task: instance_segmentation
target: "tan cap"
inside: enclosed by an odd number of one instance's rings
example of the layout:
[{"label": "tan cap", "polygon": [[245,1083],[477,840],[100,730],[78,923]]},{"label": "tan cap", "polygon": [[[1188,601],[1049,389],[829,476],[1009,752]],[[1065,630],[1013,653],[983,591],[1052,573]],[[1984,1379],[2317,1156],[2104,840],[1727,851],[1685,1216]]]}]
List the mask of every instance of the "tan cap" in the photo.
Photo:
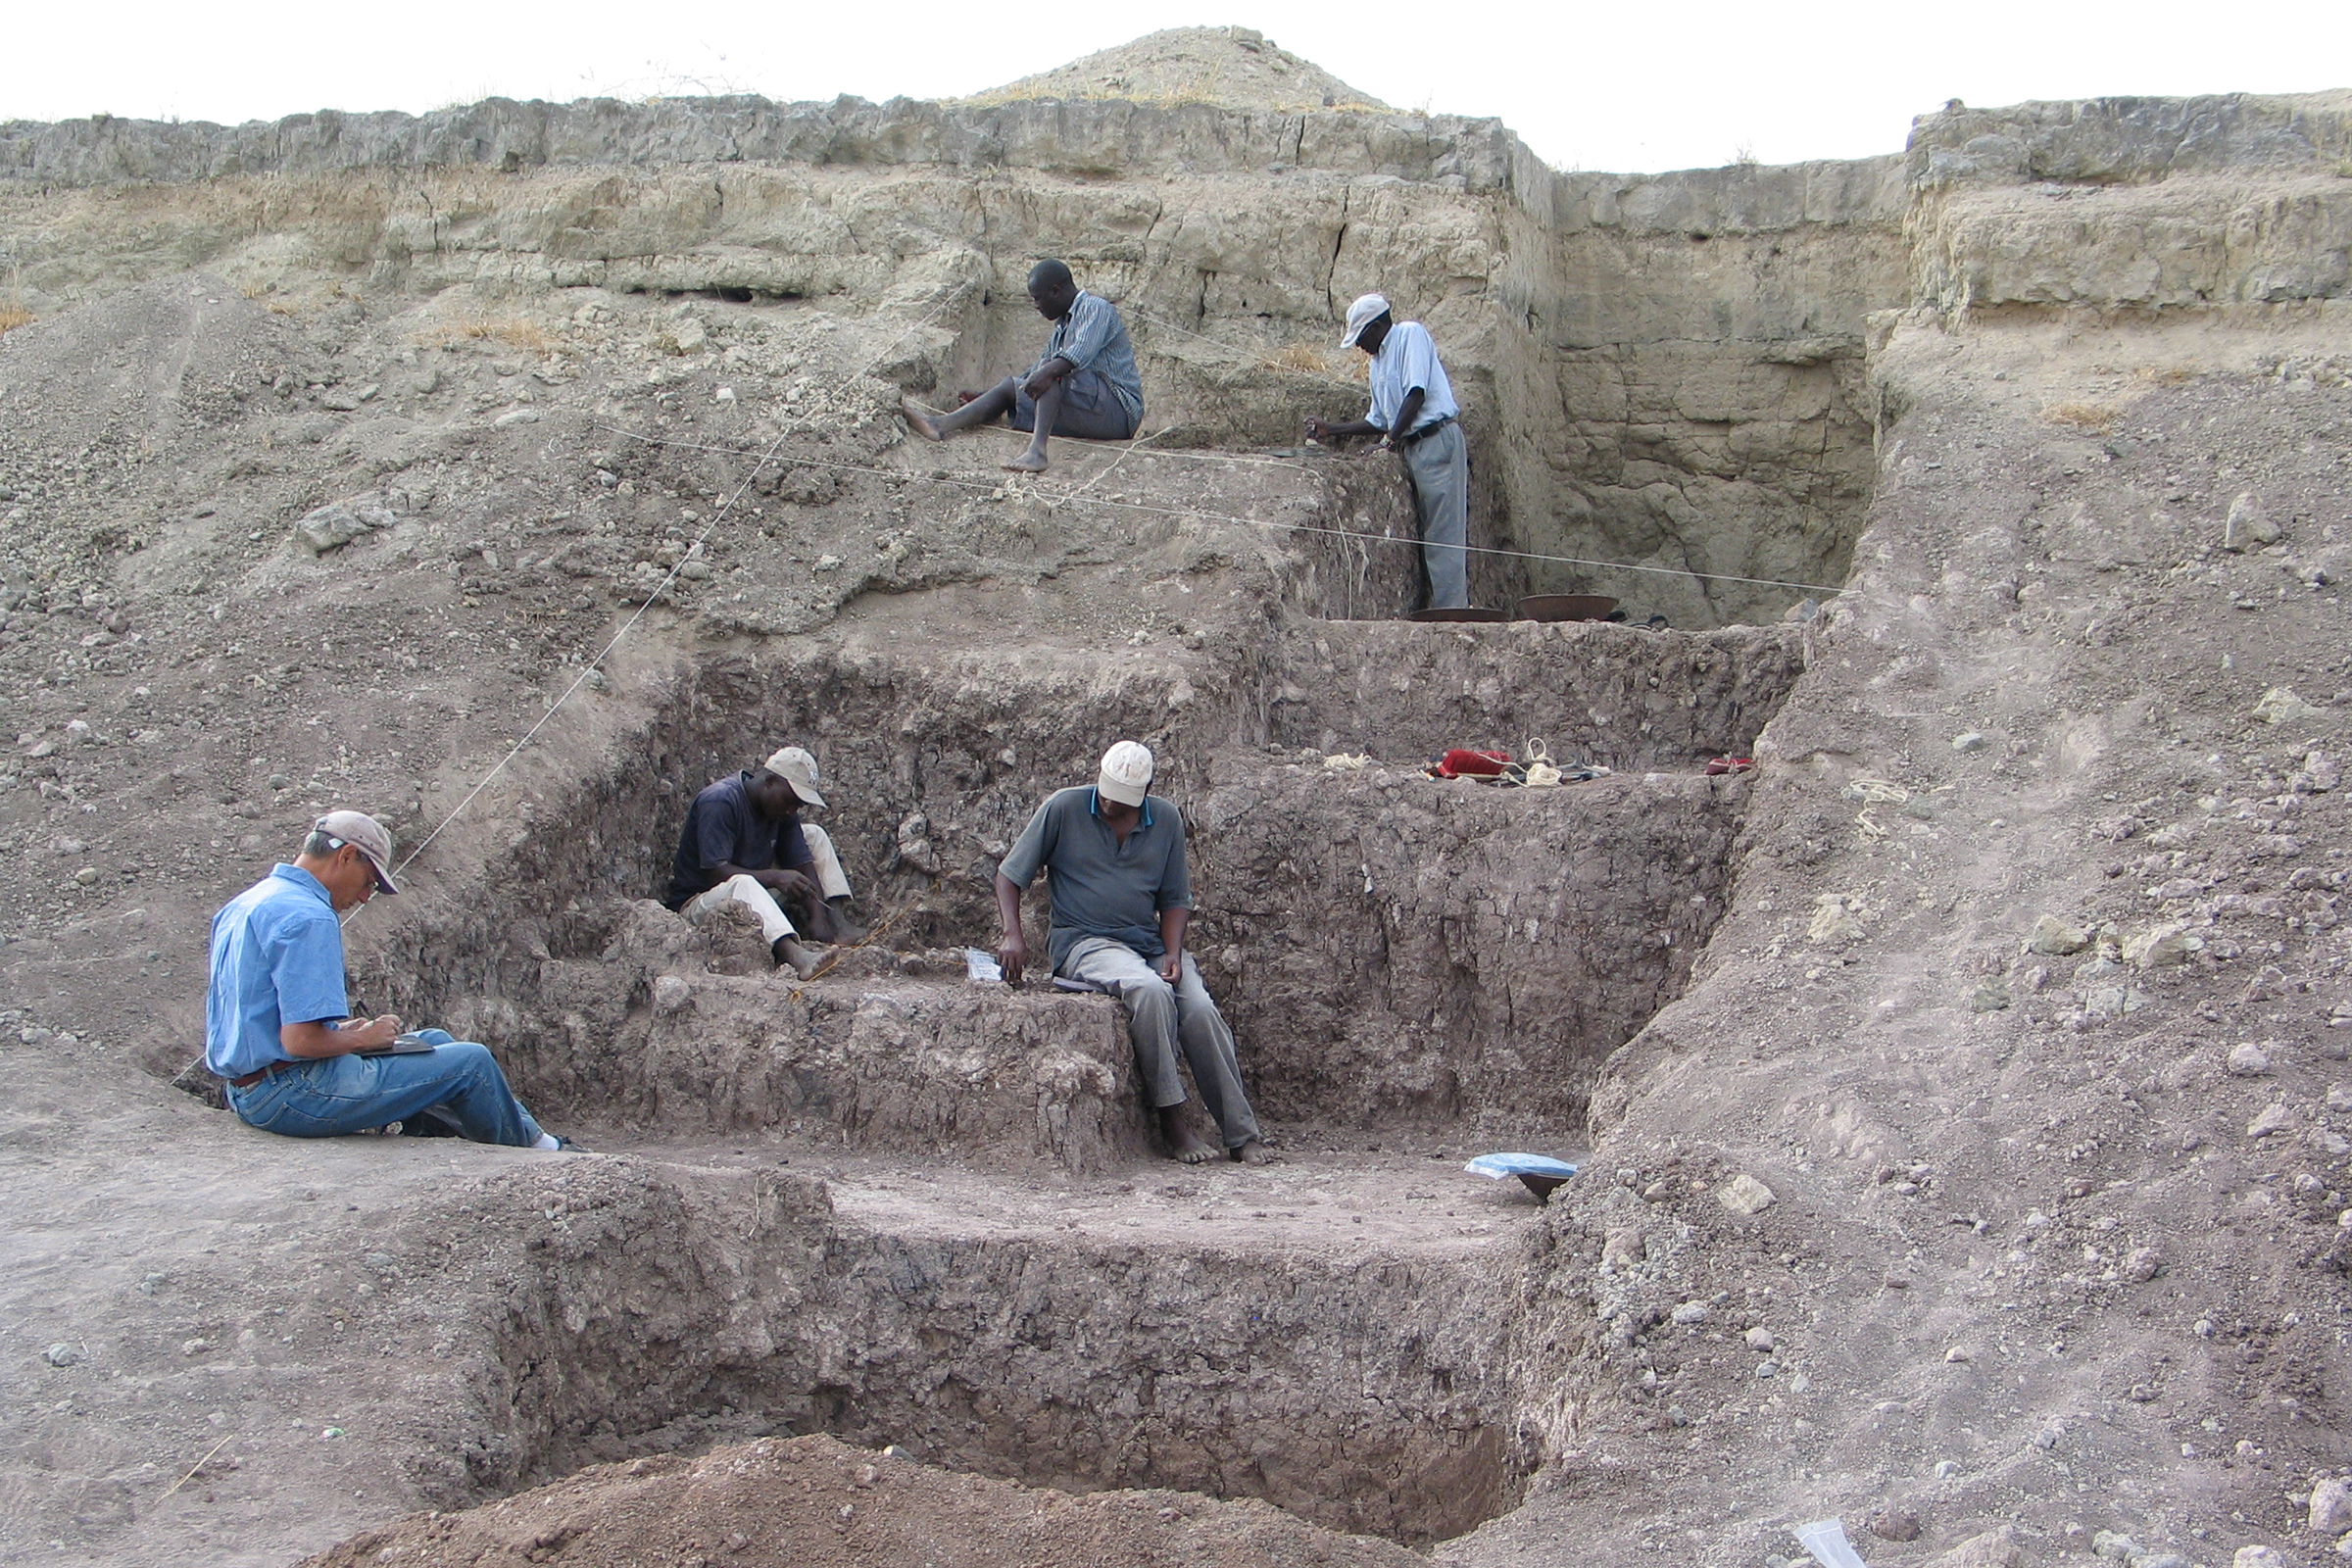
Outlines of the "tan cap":
[{"label": "tan cap", "polygon": [[396,895],[399,891],[389,870],[394,846],[389,831],[371,815],[355,810],[343,809],[330,812],[315,820],[314,831],[328,835],[336,849],[346,844],[359,849],[372,866],[378,889],[383,893]]},{"label": "tan cap", "polygon": [[1140,806],[1144,803],[1156,766],[1152,753],[1139,742],[1122,741],[1110,747],[1102,760],[1098,788],[1102,796],[1125,805]]},{"label": "tan cap", "polygon": [[818,768],[813,757],[807,751],[798,747],[786,747],[776,751],[765,760],[764,768],[784,778],[803,802],[811,806],[822,807],[826,804],[818,789]]}]

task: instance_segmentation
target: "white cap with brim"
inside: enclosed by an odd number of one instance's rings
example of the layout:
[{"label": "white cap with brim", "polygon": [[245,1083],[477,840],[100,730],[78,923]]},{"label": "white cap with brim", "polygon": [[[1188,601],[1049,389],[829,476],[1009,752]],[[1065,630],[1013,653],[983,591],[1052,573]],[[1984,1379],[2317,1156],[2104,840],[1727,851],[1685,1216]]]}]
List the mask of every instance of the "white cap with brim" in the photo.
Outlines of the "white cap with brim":
[{"label": "white cap with brim", "polygon": [[1131,806],[1141,806],[1146,798],[1155,767],[1152,752],[1138,742],[1122,741],[1110,747],[1102,760],[1098,788],[1102,795],[1115,802]]},{"label": "white cap with brim", "polygon": [[1347,348],[1355,346],[1365,327],[1391,311],[1390,303],[1382,294],[1368,293],[1352,301],[1346,318],[1346,330],[1339,346]]},{"label": "white cap with brim", "polygon": [[390,832],[372,816],[356,810],[340,809],[317,818],[313,831],[327,835],[336,849],[348,845],[359,850],[371,865],[378,889],[385,894],[396,895],[400,892],[390,872],[393,846]]},{"label": "white cap with brim", "polygon": [[763,764],[767,771],[781,776],[789,783],[800,800],[808,805],[822,808],[826,804],[819,790],[817,765],[811,754],[800,747],[785,747],[770,755]]}]

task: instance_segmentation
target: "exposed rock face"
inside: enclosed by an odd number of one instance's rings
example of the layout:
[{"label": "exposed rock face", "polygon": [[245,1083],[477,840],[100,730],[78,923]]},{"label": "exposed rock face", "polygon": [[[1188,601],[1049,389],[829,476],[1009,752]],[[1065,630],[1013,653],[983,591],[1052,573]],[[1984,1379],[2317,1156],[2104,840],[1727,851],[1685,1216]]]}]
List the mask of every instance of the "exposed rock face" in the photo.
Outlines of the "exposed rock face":
[{"label": "exposed rock face", "polygon": [[1231,26],[1167,29],[984,92],[966,101],[986,104],[1048,99],[1119,99],[1147,103],[1206,102],[1229,108],[1291,110],[1332,109],[1384,110],[1388,107],[1250,29]]}]

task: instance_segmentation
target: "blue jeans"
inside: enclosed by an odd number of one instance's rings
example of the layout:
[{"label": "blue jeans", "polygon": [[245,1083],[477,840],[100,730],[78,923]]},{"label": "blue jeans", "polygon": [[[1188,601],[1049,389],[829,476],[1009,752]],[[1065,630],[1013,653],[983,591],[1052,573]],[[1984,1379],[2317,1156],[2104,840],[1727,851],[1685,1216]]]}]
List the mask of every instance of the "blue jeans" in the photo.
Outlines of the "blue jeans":
[{"label": "blue jeans", "polygon": [[351,1054],[309,1061],[275,1073],[247,1088],[227,1090],[228,1102],[242,1120],[258,1129],[294,1137],[318,1138],[347,1135],[414,1117],[429,1107],[442,1106],[471,1141],[519,1147],[536,1145],[542,1130],[514,1097],[489,1049],[477,1043],[457,1041],[444,1030],[418,1031],[438,1048],[429,1053],[369,1056]]}]

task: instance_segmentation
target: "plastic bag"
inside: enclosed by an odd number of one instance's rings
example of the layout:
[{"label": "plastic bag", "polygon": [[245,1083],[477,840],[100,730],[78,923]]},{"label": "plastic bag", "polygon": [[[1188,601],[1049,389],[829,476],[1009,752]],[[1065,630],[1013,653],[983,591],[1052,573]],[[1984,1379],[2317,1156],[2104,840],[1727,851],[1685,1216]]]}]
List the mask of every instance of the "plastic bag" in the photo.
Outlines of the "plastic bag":
[{"label": "plastic bag", "polygon": [[967,981],[977,984],[1002,984],[1005,981],[1003,968],[995,956],[985,950],[967,946],[964,950],[967,968]]},{"label": "plastic bag", "polygon": [[1824,1568],[1866,1568],[1866,1564],[1847,1539],[1841,1519],[1832,1518],[1798,1525],[1793,1532],[1800,1545]]}]

